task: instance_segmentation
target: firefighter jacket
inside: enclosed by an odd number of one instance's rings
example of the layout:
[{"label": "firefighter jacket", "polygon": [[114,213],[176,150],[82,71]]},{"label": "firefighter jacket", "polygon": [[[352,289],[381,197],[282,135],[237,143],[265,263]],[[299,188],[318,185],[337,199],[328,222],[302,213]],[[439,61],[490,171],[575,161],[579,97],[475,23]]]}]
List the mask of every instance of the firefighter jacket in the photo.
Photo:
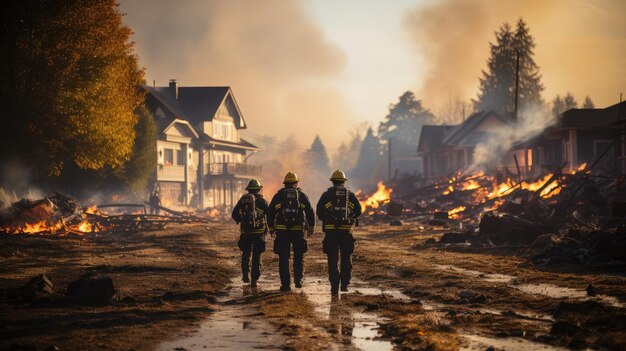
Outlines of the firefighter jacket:
[{"label": "firefighter jacket", "polygon": [[321,196],[316,207],[318,217],[323,223],[323,231],[332,230],[351,230],[356,223],[356,219],[361,215],[362,211],[360,203],[354,194],[354,193],[347,189],[348,196],[347,200],[348,218],[347,220],[336,220],[333,214],[333,198],[336,187],[330,187]]},{"label": "firefighter jacket", "polygon": [[240,225],[241,231],[243,233],[258,234],[262,234],[266,232],[267,223],[266,216],[268,212],[268,204],[267,202],[260,193],[253,193],[255,199],[255,203],[257,218],[259,218],[259,225],[255,227],[246,226],[243,222],[244,220],[242,211],[242,207],[241,198],[235,206],[232,212],[232,217],[235,222]]},{"label": "firefighter jacket", "polygon": [[298,191],[299,199],[298,223],[287,225],[286,221],[283,217],[282,205],[286,188],[281,188],[274,196],[269,206],[267,219],[270,230],[283,231],[287,230],[292,231],[303,231],[306,224],[311,229],[315,227],[315,214],[310,202],[306,194],[302,192],[299,188],[294,188]]}]

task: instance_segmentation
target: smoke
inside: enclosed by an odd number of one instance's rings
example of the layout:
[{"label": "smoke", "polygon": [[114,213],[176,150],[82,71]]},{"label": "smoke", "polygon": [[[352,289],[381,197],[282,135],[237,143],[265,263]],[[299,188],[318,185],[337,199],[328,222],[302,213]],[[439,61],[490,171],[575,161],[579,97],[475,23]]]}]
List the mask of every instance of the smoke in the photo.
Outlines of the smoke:
[{"label": "smoke", "polygon": [[[622,64],[626,59],[626,52],[622,49],[626,35],[626,2],[603,0],[596,1],[582,0],[577,1],[557,0],[552,1],[532,0],[493,1],[487,0],[442,0],[418,5],[406,13],[403,24],[419,62],[425,62],[426,72],[424,77],[419,77],[417,94],[434,112],[447,111],[459,101],[463,101],[469,107],[469,100],[476,97],[481,70],[485,69],[489,51],[489,42],[495,40],[494,33],[505,21],[513,25],[522,16],[527,23],[536,42],[535,59],[540,67],[545,87],[544,98],[549,100],[561,91],[571,91],[577,96],[591,95],[599,106],[606,106],[618,102],[619,91],[626,86],[626,67]],[[450,116],[439,116],[445,119]]]},{"label": "smoke", "polygon": [[[455,0],[448,0],[427,6],[415,8],[408,12],[404,20],[404,25],[410,36],[411,41],[418,53],[422,54],[426,60],[427,67],[426,74],[417,95],[429,106],[435,106],[435,111],[442,109],[449,104],[456,104],[458,100],[471,96],[487,52],[487,41],[478,41],[486,37],[492,29],[483,25],[487,16],[481,3],[473,1]],[[446,115],[439,118],[451,118]]]},{"label": "smoke", "polygon": [[536,106],[519,111],[519,120],[514,125],[509,127],[493,128],[489,133],[485,140],[477,144],[474,150],[473,159],[473,164],[468,168],[471,171],[488,168],[492,165],[496,164],[500,164],[503,158],[515,143],[526,141],[542,132],[546,128],[555,122],[550,113],[540,106]]},{"label": "smoke", "polygon": [[0,165],[0,174],[2,174],[2,178],[0,180],[0,209],[8,208],[11,204],[23,199],[35,200],[43,197],[43,191],[33,186],[32,176],[31,171],[27,168],[14,161],[12,162],[7,162]]},{"label": "smoke", "polygon": [[332,79],[343,72],[346,59],[343,52],[328,41],[309,17],[302,1],[275,0],[263,1],[247,1],[243,0],[221,1],[216,0],[174,1],[160,0],[147,2],[127,0],[121,2],[121,11],[128,13],[124,20],[133,30],[140,64],[145,66],[149,85],[154,78],[159,86],[166,85],[168,79],[176,78],[181,86],[231,86],[248,124],[249,130],[282,138],[292,134],[298,140],[312,140],[317,133],[330,145],[336,146],[351,124],[352,115],[339,91],[334,88]]}]

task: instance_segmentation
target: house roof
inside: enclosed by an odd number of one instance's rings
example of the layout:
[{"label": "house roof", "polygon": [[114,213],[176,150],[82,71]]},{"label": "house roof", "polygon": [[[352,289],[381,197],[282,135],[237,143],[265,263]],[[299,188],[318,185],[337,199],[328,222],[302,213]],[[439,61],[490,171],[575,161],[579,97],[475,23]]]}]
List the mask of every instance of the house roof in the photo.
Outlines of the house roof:
[{"label": "house roof", "polygon": [[196,132],[203,130],[202,123],[205,121],[212,121],[216,115],[220,106],[228,101],[229,105],[235,115],[237,128],[242,129],[246,128],[246,124],[238,105],[229,86],[213,87],[178,87],[178,99],[171,94],[169,87],[153,87],[145,85],[141,87],[169,112],[165,118],[157,118],[157,123],[159,130],[163,132],[176,122],[180,123],[184,121],[193,131],[200,141],[213,143],[217,145],[236,147],[252,150],[260,149],[248,141],[242,139],[238,142],[233,142],[215,139],[203,133]]},{"label": "house roof", "polygon": [[587,128],[600,127],[608,127],[618,121],[626,119],[626,101],[602,109],[571,109],[561,114],[558,123],[558,127],[579,128],[589,127]]},{"label": "house roof", "polygon": [[481,111],[470,116],[462,123],[455,127],[444,140],[443,143],[448,146],[461,145],[477,145],[486,136],[488,132],[479,132],[474,130],[479,124],[489,117],[493,116],[502,121],[503,124],[507,125],[511,125],[514,120],[512,116],[508,115],[501,115],[492,111],[486,111],[488,112]]},{"label": "house roof", "polygon": [[245,128],[246,125],[237,103],[231,91],[230,87],[226,86],[216,87],[178,87],[178,100],[171,94],[169,87],[151,87],[144,84],[143,88],[160,102],[167,109],[178,118],[187,120],[197,127],[203,122],[213,120],[219,108],[228,97],[232,99],[234,107],[240,120],[238,128]]},{"label": "house roof", "polygon": [[445,138],[449,133],[457,127],[456,125],[452,126],[442,125],[424,125],[422,128],[419,140],[418,149],[418,153],[428,152],[436,150],[442,146]]}]

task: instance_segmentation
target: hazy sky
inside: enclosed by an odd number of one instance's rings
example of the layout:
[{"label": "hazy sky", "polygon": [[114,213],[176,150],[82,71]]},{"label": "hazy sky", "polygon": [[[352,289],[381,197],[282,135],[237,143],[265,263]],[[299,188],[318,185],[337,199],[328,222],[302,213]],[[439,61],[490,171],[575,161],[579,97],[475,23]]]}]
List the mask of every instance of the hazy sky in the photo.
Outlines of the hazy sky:
[{"label": "hazy sky", "polygon": [[294,134],[300,146],[309,146],[317,133],[331,149],[347,136],[351,127],[363,121],[376,125],[385,116],[389,104],[406,90],[413,90],[425,105],[436,113],[451,113],[450,101],[461,100],[467,102],[476,95],[480,71],[484,68],[494,31],[505,21],[513,24],[520,16],[526,20],[537,44],[535,58],[543,75],[544,98],[549,101],[557,94],[572,92],[580,102],[587,94],[601,107],[618,102],[620,90],[626,93],[626,1],[590,0],[514,0],[510,1],[468,0],[412,0],[363,1],[301,0],[158,1],[123,0],[121,9],[128,14],[124,20],[136,33],[134,38],[141,65],[147,69],[147,80],[165,86],[169,78],[176,78],[183,86],[230,85],[233,89],[252,133],[269,134],[281,139]]}]

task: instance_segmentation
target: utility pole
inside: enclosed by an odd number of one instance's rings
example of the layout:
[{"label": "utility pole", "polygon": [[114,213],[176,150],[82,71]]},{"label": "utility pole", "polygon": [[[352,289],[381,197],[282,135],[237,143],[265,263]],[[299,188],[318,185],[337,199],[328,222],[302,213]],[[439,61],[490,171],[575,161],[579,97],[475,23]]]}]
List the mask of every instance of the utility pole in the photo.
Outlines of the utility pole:
[{"label": "utility pole", "polygon": [[392,158],[391,154],[392,150],[392,146],[391,142],[392,140],[390,137],[388,140],[388,182],[390,182],[392,177]]},{"label": "utility pole", "polygon": [[516,51],[516,71],[515,90],[514,111],[514,117],[516,121],[518,118],[518,100],[519,80],[519,68],[520,58],[519,51],[520,50]]}]

